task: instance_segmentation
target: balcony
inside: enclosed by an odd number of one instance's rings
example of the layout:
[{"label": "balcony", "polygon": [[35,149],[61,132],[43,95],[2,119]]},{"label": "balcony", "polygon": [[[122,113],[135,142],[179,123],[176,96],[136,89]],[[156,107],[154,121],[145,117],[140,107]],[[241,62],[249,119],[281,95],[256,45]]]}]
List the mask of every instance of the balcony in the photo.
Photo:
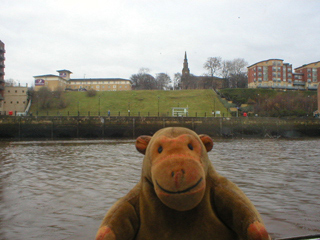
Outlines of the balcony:
[{"label": "balcony", "polygon": [[0,68],[5,68],[5,65],[2,61],[0,64]]},{"label": "balcony", "polygon": [[307,88],[310,90],[317,90],[318,87],[316,86],[308,86]]},{"label": "balcony", "polygon": [[5,53],[6,52],[4,48],[1,47],[0,49],[0,53]]},{"label": "balcony", "polygon": [[261,88],[266,89],[272,88],[273,87],[266,85],[268,86],[265,85],[261,85],[263,86],[257,86],[257,88]]},{"label": "balcony", "polygon": [[296,86],[305,86],[305,82],[296,80],[294,82],[293,80],[293,85]]}]

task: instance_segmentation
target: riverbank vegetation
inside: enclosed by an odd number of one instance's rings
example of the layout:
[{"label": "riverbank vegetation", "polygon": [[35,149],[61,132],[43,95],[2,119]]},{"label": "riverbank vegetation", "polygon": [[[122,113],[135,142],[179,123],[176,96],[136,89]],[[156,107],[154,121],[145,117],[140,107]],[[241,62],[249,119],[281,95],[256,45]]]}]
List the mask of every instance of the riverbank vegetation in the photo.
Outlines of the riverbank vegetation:
[{"label": "riverbank vegetation", "polygon": [[279,91],[268,89],[241,89],[222,89],[218,91],[221,97],[231,101],[242,111],[250,112],[252,114],[256,114],[259,116],[278,117],[299,116],[312,116],[314,111],[317,109],[317,92],[313,91]]}]

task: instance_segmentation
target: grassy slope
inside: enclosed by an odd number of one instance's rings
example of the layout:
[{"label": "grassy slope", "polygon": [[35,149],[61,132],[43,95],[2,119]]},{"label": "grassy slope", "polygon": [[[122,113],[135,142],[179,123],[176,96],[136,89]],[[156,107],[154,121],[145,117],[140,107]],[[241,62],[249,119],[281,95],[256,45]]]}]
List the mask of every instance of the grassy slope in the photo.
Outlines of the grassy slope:
[{"label": "grassy slope", "polygon": [[[70,115],[76,115],[79,107],[81,115],[87,115],[89,110],[91,115],[98,115],[99,109],[99,96],[100,98],[100,111],[102,115],[106,115],[107,111],[110,110],[112,115],[117,115],[120,111],[122,116],[129,114],[128,113],[129,108],[132,116],[137,116],[139,111],[141,116],[147,116],[149,111],[150,116],[156,116],[158,113],[158,100],[160,116],[166,115],[168,112],[171,116],[172,107],[189,107],[189,116],[202,116],[206,113],[210,117],[212,110],[221,111],[221,115],[224,113],[227,117],[227,111],[218,99],[214,91],[210,90],[187,90],[175,91],[141,90],[139,91],[123,91],[97,92],[97,95],[93,97],[87,97],[86,92],[66,92],[64,95],[68,103],[67,107],[63,109],[48,109],[49,115],[57,115],[58,110],[61,115],[67,115],[68,111]],[[37,109],[40,115],[46,115],[48,110],[39,110],[37,104],[33,104],[30,111],[36,114]]]}]

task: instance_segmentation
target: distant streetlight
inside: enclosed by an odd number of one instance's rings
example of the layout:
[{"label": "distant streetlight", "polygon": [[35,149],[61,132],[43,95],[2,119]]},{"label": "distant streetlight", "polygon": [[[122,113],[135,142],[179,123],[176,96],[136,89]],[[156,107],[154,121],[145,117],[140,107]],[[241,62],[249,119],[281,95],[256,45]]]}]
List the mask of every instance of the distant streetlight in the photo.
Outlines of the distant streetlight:
[{"label": "distant streetlight", "polygon": [[100,117],[100,110],[101,112],[100,108],[101,110],[100,105],[100,95],[99,97],[99,114],[98,114]]},{"label": "distant streetlight", "polygon": [[130,102],[128,102],[128,116],[130,116]]},{"label": "distant streetlight", "polygon": [[159,116],[159,101],[160,97],[158,95],[158,118]]}]

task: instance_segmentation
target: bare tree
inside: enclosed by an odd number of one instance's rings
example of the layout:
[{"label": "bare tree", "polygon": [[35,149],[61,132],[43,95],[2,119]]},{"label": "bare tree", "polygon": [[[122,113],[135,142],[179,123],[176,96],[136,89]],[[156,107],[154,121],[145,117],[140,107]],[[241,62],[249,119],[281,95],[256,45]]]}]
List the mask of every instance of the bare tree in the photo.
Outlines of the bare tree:
[{"label": "bare tree", "polygon": [[17,81],[11,78],[10,79],[6,79],[5,82],[5,86],[16,86],[17,85]]},{"label": "bare tree", "polygon": [[159,90],[164,90],[169,87],[168,86],[168,85],[171,80],[170,76],[166,73],[158,73],[157,75],[156,73],[156,78],[157,86]]},{"label": "bare tree", "polygon": [[182,74],[179,72],[178,72],[174,74],[173,85],[173,90],[177,89],[181,89],[181,80]]},{"label": "bare tree", "polygon": [[246,66],[248,66],[248,62],[247,62],[242,58],[237,58],[232,61],[233,69],[232,74],[240,74],[246,72]]},{"label": "bare tree", "polygon": [[138,73],[145,74],[149,74],[150,73],[150,69],[148,68],[143,67],[141,68],[140,68]]},{"label": "bare tree", "polygon": [[46,87],[41,87],[36,93],[35,98],[36,96],[36,101],[37,101],[41,109],[49,109],[51,104],[50,104],[52,100],[53,96],[52,97],[52,92]]},{"label": "bare tree", "polygon": [[221,68],[222,62],[222,58],[220,57],[209,57],[205,63],[203,67],[208,71],[208,73],[207,75],[212,77],[216,75]]},{"label": "bare tree", "polygon": [[150,70],[146,68],[141,68],[138,74],[134,74],[129,78],[133,81],[133,85],[134,89],[139,90],[148,90],[157,89],[157,85],[156,81],[154,77],[148,73]]},{"label": "bare tree", "polygon": [[229,60],[223,60],[222,65],[221,76],[226,79],[227,79],[229,89],[230,88],[235,88],[241,86],[239,85],[244,86],[243,82],[247,80],[246,71],[246,67],[248,64],[244,59],[240,58],[237,58],[231,61]]},{"label": "bare tree", "polygon": [[229,80],[231,87],[238,88],[247,88],[248,84],[248,78],[246,73],[241,72],[237,74],[231,74],[231,77],[230,75]]},{"label": "bare tree", "polygon": [[224,60],[222,63],[221,76],[223,78],[228,78],[230,76],[232,68],[232,61],[228,60]]}]

